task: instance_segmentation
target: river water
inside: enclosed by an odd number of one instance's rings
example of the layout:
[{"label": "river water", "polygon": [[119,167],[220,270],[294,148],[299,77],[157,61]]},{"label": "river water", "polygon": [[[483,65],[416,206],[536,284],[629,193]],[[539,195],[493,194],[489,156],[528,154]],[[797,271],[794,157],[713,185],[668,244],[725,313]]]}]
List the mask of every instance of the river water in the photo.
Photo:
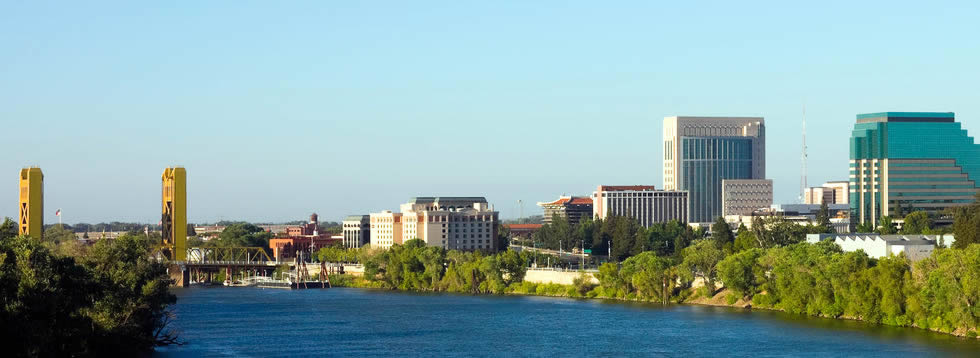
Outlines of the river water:
[{"label": "river water", "polygon": [[476,296],[445,294],[420,294],[361,289],[291,290],[216,287],[177,289],[176,322],[185,346],[158,348],[158,356],[170,357],[199,356],[257,357],[278,356],[544,356],[548,357],[603,356],[725,357],[732,356],[877,356],[881,357],[920,356],[980,356],[980,342],[916,329],[873,326],[858,322],[801,317],[782,313],[686,305],[665,306],[608,301],[516,296]]}]

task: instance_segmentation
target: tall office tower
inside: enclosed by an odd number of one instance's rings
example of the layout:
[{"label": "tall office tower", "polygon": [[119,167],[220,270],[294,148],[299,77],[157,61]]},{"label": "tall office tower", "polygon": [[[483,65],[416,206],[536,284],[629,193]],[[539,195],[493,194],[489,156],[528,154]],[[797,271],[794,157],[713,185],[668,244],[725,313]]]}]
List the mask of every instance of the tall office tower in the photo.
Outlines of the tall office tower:
[{"label": "tall office tower", "polygon": [[852,222],[877,224],[882,216],[902,217],[912,211],[919,210],[936,213],[951,207],[967,205],[974,202],[980,171],[980,148],[955,119],[953,112],[883,112],[858,115],[850,141],[850,205]]},{"label": "tall office tower", "polygon": [[176,261],[186,261],[186,239],[187,227],[186,204],[186,170],[182,167],[173,167],[165,169],[162,175],[162,216],[161,220],[163,245],[172,251],[171,258]]},{"label": "tall office tower", "polygon": [[20,171],[20,178],[19,185],[20,189],[19,200],[19,220],[18,231],[19,235],[25,235],[40,239],[43,235],[43,175],[41,169],[36,167],[25,168]]},{"label": "tall office tower", "polygon": [[665,190],[684,190],[689,192],[690,204],[690,223],[708,223],[723,214],[722,179],[765,179],[765,132],[764,119],[759,117],[665,117],[663,127],[664,149],[663,172]]}]

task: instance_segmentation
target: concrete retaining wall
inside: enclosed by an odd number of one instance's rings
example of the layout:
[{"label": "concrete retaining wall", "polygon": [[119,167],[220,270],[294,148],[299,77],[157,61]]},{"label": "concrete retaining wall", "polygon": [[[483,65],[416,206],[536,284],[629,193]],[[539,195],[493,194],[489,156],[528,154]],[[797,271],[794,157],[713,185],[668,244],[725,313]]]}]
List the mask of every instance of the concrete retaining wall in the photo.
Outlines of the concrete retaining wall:
[{"label": "concrete retaining wall", "polygon": [[[524,281],[538,283],[555,283],[567,285],[573,284],[573,280],[579,276],[581,272],[575,271],[561,271],[528,269],[524,279]],[[598,281],[591,272],[586,272],[586,273],[593,283],[598,284]]]}]

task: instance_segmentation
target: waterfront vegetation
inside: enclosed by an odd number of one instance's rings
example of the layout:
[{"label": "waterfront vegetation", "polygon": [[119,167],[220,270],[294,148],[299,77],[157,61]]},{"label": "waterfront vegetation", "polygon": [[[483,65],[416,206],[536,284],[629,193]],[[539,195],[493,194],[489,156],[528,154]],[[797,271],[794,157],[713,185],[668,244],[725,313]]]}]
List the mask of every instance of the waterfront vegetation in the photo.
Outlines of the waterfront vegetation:
[{"label": "waterfront vegetation", "polygon": [[[959,210],[953,230],[957,235],[955,248],[939,248],[928,258],[913,264],[903,255],[874,259],[862,251],[845,253],[833,242],[827,241],[814,244],[803,242],[805,234],[830,231],[827,225],[798,226],[776,217],[758,218],[751,230],[740,227],[736,234],[722,221],[716,222],[709,237],[671,223],[645,230],[626,218],[612,218],[604,222],[585,222],[575,231],[546,226],[537,239],[547,239],[550,230],[585,238],[592,225],[592,235],[608,235],[613,244],[613,259],[624,257],[623,261],[603,263],[593,275],[598,284],[583,272],[572,285],[542,284],[523,281],[531,254],[509,251],[492,254],[452,251],[426,246],[420,241],[412,240],[386,251],[365,249],[359,258],[365,266],[365,276],[361,278],[342,276],[336,280],[340,286],[367,287],[421,291],[503,294],[520,294],[647,301],[665,303],[701,303],[770,309],[813,316],[859,320],[886,325],[916,327],[975,338],[980,320],[980,245],[970,241],[970,233],[980,229],[980,203]],[[911,234],[933,231],[929,217],[913,218],[901,232]],[[958,239],[961,233],[968,239],[966,245]],[[617,242],[624,247],[621,252],[614,249]]]},{"label": "waterfront vegetation", "polygon": [[171,282],[164,265],[149,260],[150,246],[143,235],[127,234],[113,240],[102,240],[82,250],[75,247],[76,241],[55,242],[16,235],[16,223],[7,218],[0,227],[0,293],[3,303],[0,313],[0,333],[9,344],[4,347],[7,356],[132,356],[147,353],[155,346],[178,343],[175,333],[166,328],[171,316],[167,309],[177,298],[167,290]]}]

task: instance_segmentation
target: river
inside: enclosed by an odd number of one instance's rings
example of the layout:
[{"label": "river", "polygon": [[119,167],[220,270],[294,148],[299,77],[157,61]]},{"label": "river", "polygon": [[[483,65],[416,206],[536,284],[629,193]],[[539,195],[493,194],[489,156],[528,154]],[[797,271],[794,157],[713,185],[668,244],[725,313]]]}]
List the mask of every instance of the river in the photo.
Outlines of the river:
[{"label": "river", "polygon": [[916,329],[873,326],[859,322],[802,317],[783,313],[703,306],[638,304],[610,301],[518,296],[476,296],[445,294],[419,294],[390,291],[338,288],[323,290],[285,290],[248,288],[176,288],[175,325],[186,345],[157,349],[157,356],[168,357],[202,356],[253,357],[282,356],[534,356],[562,357],[581,356],[717,356],[862,356],[898,357],[903,356],[980,356],[980,341],[954,337]]}]

